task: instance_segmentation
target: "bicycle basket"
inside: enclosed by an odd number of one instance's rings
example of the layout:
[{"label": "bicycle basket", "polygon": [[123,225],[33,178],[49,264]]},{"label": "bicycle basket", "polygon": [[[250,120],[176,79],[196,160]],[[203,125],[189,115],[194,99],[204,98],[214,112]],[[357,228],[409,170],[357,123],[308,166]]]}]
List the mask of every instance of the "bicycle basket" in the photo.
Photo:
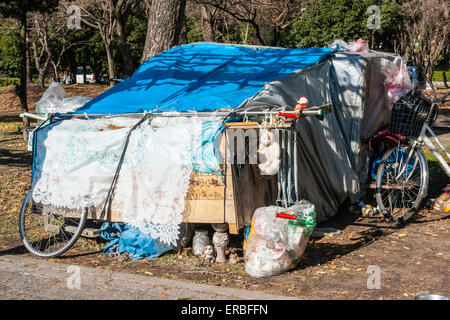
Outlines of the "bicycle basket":
[{"label": "bicycle basket", "polygon": [[395,103],[392,109],[390,123],[390,131],[393,133],[397,133],[409,138],[415,138],[419,136],[422,127],[426,120],[431,128],[436,119],[438,110],[437,108],[432,108],[432,103],[426,99],[418,92],[410,92]]}]

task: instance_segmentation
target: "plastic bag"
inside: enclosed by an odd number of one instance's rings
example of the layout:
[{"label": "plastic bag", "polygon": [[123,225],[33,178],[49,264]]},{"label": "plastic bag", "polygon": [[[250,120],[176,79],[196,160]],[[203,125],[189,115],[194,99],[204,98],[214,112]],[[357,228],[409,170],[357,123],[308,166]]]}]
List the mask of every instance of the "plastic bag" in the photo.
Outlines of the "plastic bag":
[{"label": "plastic bag", "polygon": [[411,82],[411,81],[407,67],[403,60],[398,56],[393,63],[386,59],[382,59],[383,63],[382,66],[384,70],[383,70],[386,76],[386,80],[384,82],[385,87],[387,91],[387,101],[389,109],[392,109],[393,105],[403,96],[415,88]]},{"label": "plastic bag", "polygon": [[[254,213],[251,224],[250,231],[244,244],[244,251],[245,269],[248,274],[255,277],[264,277],[280,274],[296,266],[305,249],[311,234],[316,225],[316,218],[314,205],[306,200],[302,201],[288,208],[283,208],[274,206],[258,208]],[[280,213],[287,214],[292,217],[296,217],[294,220],[277,217]]]},{"label": "plastic bag", "polygon": [[348,45],[348,43],[342,40],[338,39],[331,44],[327,46],[333,50],[337,49],[338,48],[347,49]]},{"label": "plastic bag", "polygon": [[122,223],[104,222],[100,229],[100,237],[101,237],[109,242],[103,250],[105,254],[121,254],[125,252],[129,253],[132,259],[154,258],[159,256],[170,250],[172,248],[156,239],[152,238],[151,235],[145,234],[134,228]]},{"label": "plastic bag", "polygon": [[59,112],[58,109],[67,95],[63,87],[57,82],[52,82],[49,87],[41,98],[36,105],[35,109],[36,113],[44,113],[42,114]]},{"label": "plastic bag", "polygon": [[74,112],[80,108],[85,104],[91,100],[92,100],[92,98],[83,96],[73,96],[75,97],[70,97],[63,99],[62,104],[57,108],[57,112],[62,113]]},{"label": "plastic bag", "polygon": [[332,49],[341,48],[346,50],[350,52],[365,52],[369,51],[369,47],[367,42],[363,39],[361,38],[353,42],[348,43],[342,40],[336,40],[331,44],[328,47]]},{"label": "plastic bag", "polygon": [[352,42],[348,45],[347,50],[351,52],[367,52],[369,49],[369,47],[366,41],[361,38],[357,40],[353,42]]}]

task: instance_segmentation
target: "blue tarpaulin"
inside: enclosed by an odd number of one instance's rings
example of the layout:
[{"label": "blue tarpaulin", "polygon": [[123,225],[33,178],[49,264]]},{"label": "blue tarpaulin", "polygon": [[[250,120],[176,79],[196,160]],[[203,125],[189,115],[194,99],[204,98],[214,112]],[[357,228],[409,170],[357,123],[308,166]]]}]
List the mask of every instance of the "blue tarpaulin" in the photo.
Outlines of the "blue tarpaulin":
[{"label": "blue tarpaulin", "polygon": [[147,60],[135,72],[132,76],[93,99],[76,112],[90,114],[112,114],[135,113],[152,110],[169,111],[213,111],[217,109],[230,108],[235,109],[247,99],[261,91],[266,83],[280,79],[294,72],[323,61],[334,51],[327,48],[287,49],[277,48],[257,48],[209,43],[180,45]]},{"label": "blue tarpaulin", "polygon": [[123,223],[115,222],[117,223],[108,222],[104,222],[100,230],[100,236],[109,242],[107,246],[103,249],[105,254],[113,254],[111,253],[120,254],[126,252],[130,254],[132,259],[155,258],[168,251],[172,248],[164,244],[157,239],[153,239],[150,235],[142,233],[137,229],[129,226]]}]

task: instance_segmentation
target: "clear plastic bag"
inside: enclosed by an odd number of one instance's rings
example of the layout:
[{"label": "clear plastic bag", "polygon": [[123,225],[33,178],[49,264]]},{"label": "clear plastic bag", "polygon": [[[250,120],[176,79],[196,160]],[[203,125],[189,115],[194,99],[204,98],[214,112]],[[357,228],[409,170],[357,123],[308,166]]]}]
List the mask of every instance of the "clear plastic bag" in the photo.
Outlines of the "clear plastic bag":
[{"label": "clear plastic bag", "polygon": [[75,97],[70,97],[63,99],[62,104],[58,107],[58,111],[56,112],[64,113],[73,112],[77,110],[92,99],[93,98],[82,96],[73,96]]},{"label": "clear plastic bag", "polygon": [[398,56],[393,63],[385,59],[383,61],[383,71],[386,76],[386,80],[384,82],[385,87],[387,91],[387,99],[388,107],[391,109],[394,104],[403,96],[412,90],[414,87],[411,81],[407,67],[403,60]]},{"label": "clear plastic bag", "polygon": [[41,98],[36,105],[35,111],[42,114],[59,112],[58,109],[67,95],[63,87],[57,82],[52,82],[49,87],[44,93],[44,94]]},{"label": "clear plastic bag", "polygon": [[[316,216],[313,204],[303,199],[302,201],[288,208],[283,208],[274,206],[258,208],[253,215],[249,234],[244,244],[245,271],[253,277],[265,277],[280,274],[296,266],[305,249],[311,234],[316,224]],[[297,218],[293,220],[277,217],[277,213],[287,214]]]},{"label": "clear plastic bag", "polygon": [[330,48],[334,50],[335,49],[339,47],[340,48],[348,50],[350,52],[365,52],[369,51],[369,47],[367,42],[363,39],[361,38],[357,40],[349,43],[348,43],[342,40],[338,39],[328,46]]},{"label": "clear plastic bag", "polygon": [[361,38],[357,40],[353,42],[352,42],[348,45],[347,50],[351,52],[367,52],[369,49],[368,43],[364,40]]}]

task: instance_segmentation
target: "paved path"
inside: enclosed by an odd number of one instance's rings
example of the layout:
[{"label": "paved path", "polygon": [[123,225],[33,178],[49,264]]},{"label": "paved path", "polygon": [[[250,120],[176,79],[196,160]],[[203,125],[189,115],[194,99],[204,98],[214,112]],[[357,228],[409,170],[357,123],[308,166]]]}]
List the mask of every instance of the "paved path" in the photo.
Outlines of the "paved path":
[{"label": "paved path", "polygon": [[106,299],[137,300],[146,299],[156,300],[161,299],[228,300],[251,300],[255,299],[266,300],[285,300],[293,298],[272,295],[254,291],[214,286],[148,276],[116,272],[88,267],[79,267],[80,282],[77,290],[76,272],[77,266],[71,266],[64,264],[20,256],[5,255],[0,257],[0,299],[77,299],[81,300],[88,299],[93,299],[97,300]]}]

